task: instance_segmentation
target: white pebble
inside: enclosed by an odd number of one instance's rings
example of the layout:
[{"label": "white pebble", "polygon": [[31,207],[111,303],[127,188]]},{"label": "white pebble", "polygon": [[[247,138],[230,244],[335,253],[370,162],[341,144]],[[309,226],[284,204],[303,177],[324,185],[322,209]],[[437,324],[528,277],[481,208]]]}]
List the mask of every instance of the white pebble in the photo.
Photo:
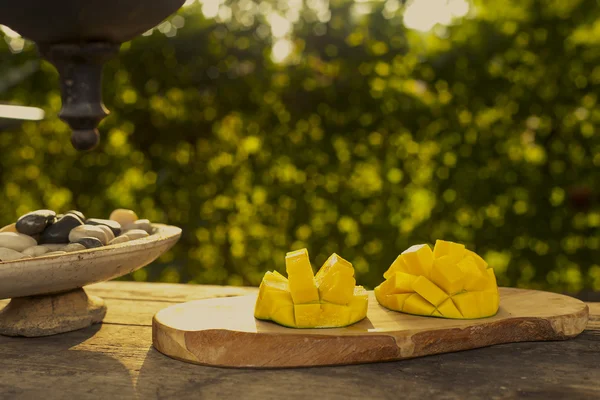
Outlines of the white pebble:
[{"label": "white pebble", "polygon": [[69,242],[76,242],[81,239],[87,237],[93,237],[99,239],[102,244],[105,245],[109,242],[106,232],[98,226],[90,225],[81,225],[71,230],[69,234]]},{"label": "white pebble", "polygon": [[67,252],[63,251],[53,251],[55,252],[51,252],[44,254],[44,256],[57,255],[63,254],[67,254]]},{"label": "white pebble", "polygon": [[0,231],[1,232],[13,232],[17,233],[18,232],[16,229],[16,223],[12,223],[12,224],[7,225],[1,228]]},{"label": "white pebble", "polygon": [[125,226],[123,226],[123,232],[125,232],[136,229],[140,229],[145,231],[149,234],[151,234],[153,230],[153,228],[149,220],[147,219],[141,219],[129,224]]},{"label": "white pebble", "polygon": [[138,220],[138,216],[134,211],[126,209],[115,209],[110,215],[109,219],[118,222],[121,226],[125,226]]},{"label": "white pebble", "polygon": [[46,244],[41,245],[49,250],[47,251],[57,251],[61,250],[67,245],[63,243],[61,244],[57,244],[49,243],[47,244]]},{"label": "white pebble", "polygon": [[30,247],[23,251],[23,255],[33,257],[37,257],[44,254],[49,252],[51,250],[47,247],[42,245],[40,245],[36,246]]},{"label": "white pebble", "polygon": [[0,247],[0,261],[11,261],[20,259],[24,257],[24,256],[21,252],[13,250],[13,249],[2,247]]},{"label": "white pebble", "polygon": [[140,229],[135,229],[133,230],[127,231],[127,236],[131,239],[129,240],[134,240],[147,237],[149,236],[148,232],[145,231]]},{"label": "white pebble", "polygon": [[85,246],[79,243],[72,243],[68,245],[64,247],[63,247],[62,251],[67,252],[74,252],[84,250],[87,248]]},{"label": "white pebble", "polygon": [[102,225],[94,225],[96,226],[104,231],[107,237],[107,241],[109,242],[115,238],[115,236],[113,232],[108,226]]},{"label": "white pebble", "polygon": [[36,240],[30,236],[24,234],[12,232],[0,232],[0,247],[4,247],[20,252],[30,247],[38,245],[37,244]]},{"label": "white pebble", "polygon": [[124,234],[121,235],[115,238],[109,242],[109,245],[118,244],[128,242],[130,239],[128,235]]}]

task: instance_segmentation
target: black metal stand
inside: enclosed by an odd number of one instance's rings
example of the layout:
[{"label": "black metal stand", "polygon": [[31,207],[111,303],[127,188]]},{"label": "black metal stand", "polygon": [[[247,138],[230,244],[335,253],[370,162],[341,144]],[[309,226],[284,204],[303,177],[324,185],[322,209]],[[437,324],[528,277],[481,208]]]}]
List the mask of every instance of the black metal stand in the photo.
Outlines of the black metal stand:
[{"label": "black metal stand", "polygon": [[62,99],[62,110],[58,116],[72,128],[71,142],[77,150],[90,150],[96,147],[99,141],[98,125],[109,113],[102,101],[102,72],[104,63],[117,55],[121,44],[100,42],[81,44],[67,44],[39,45],[40,54],[56,67],[60,75]]}]

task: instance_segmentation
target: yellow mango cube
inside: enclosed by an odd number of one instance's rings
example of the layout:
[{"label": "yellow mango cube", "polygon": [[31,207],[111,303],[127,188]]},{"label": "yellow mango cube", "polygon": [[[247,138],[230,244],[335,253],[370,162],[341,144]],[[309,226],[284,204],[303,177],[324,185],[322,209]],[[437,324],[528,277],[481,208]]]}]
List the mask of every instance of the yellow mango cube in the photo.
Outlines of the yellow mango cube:
[{"label": "yellow mango cube", "polygon": [[351,312],[350,307],[342,305],[329,303],[320,303],[321,310],[320,319],[316,327],[328,327],[345,326],[350,324]]},{"label": "yellow mango cube", "polygon": [[413,292],[412,284],[416,278],[416,276],[401,272],[397,272],[385,281],[380,285],[381,289],[380,289],[383,294],[391,294],[408,293]]},{"label": "yellow mango cube", "polygon": [[453,256],[458,258],[459,260],[463,258],[465,253],[465,245],[456,243],[450,241],[436,240],[433,253],[435,259],[447,255]]},{"label": "yellow mango cube", "polygon": [[458,309],[465,319],[471,319],[483,317],[479,308],[478,299],[474,292],[465,292],[463,293],[457,294],[452,297],[454,303]]},{"label": "yellow mango cube", "polygon": [[356,282],[354,276],[354,270],[351,263],[350,263],[334,253],[328,259],[317,273],[315,280],[318,289],[320,300],[337,304],[347,304],[351,301],[354,294],[354,289]]},{"label": "yellow mango cube", "polygon": [[295,323],[298,328],[315,327],[320,323],[321,304],[317,303],[318,304],[295,304],[294,307],[295,319]]},{"label": "yellow mango cube", "polygon": [[348,304],[352,299],[354,295],[354,289],[356,282],[354,277],[340,272],[336,272],[325,277],[318,288],[320,299],[327,302],[344,305]]},{"label": "yellow mango cube", "polygon": [[487,268],[486,270],[486,274],[488,277],[488,285],[486,288],[486,290],[491,289],[496,289],[497,291],[497,282],[493,268]]},{"label": "yellow mango cube", "polygon": [[453,256],[447,255],[434,260],[434,264],[430,275],[431,281],[437,285],[449,295],[459,292],[463,289],[464,281],[464,276],[462,270],[457,265]]},{"label": "yellow mango cube", "polygon": [[280,274],[279,272],[275,271],[267,271],[263,277],[263,281],[269,281],[278,282],[289,283],[287,278]]},{"label": "yellow mango cube", "polygon": [[418,245],[414,245],[404,251],[401,255],[411,274],[416,275],[423,275],[428,276],[433,264],[434,257],[430,247],[426,244],[422,244]]},{"label": "yellow mango cube", "polygon": [[315,277],[315,282],[316,280],[318,286],[323,279],[328,275],[336,273],[346,274],[350,276],[354,276],[354,269],[351,263],[344,259],[340,256],[335,253],[333,253],[325,262],[321,268],[320,268]]},{"label": "yellow mango cube", "polygon": [[469,256],[472,257],[476,264],[479,269],[484,273],[488,267],[488,263],[480,256],[474,252],[470,250],[466,249],[468,250],[465,250],[465,257]]},{"label": "yellow mango cube", "polygon": [[290,291],[295,304],[315,302],[319,302],[319,294],[314,279],[314,274],[310,262],[307,249],[303,249],[287,253],[286,258],[286,270],[288,277]]},{"label": "yellow mango cube", "polygon": [[477,299],[479,305],[481,317],[489,317],[494,315],[497,313],[498,309],[497,301],[498,297],[495,293],[485,292],[473,292]]},{"label": "yellow mango cube", "polygon": [[464,289],[469,291],[480,290],[484,290],[486,282],[487,279],[480,279],[483,278],[487,278],[487,275],[483,275],[483,274],[472,257],[468,256],[460,261],[457,265],[461,270],[464,276]]},{"label": "yellow mango cube", "polygon": [[354,287],[354,296],[350,303],[346,306],[350,309],[350,314],[349,325],[359,321],[365,317],[367,312],[368,306],[368,294],[366,290],[361,286],[359,285]]},{"label": "yellow mango cube", "polygon": [[413,282],[412,286],[413,290],[434,306],[436,307],[444,301],[450,296],[446,293],[424,276],[420,276]]},{"label": "yellow mango cube", "polygon": [[384,279],[389,279],[394,273],[399,272],[410,273],[410,271],[406,263],[402,257],[402,255],[399,255],[395,260],[390,267],[384,274]]},{"label": "yellow mango cube", "polygon": [[276,304],[286,303],[293,304],[291,296],[289,292],[289,287],[287,282],[279,281],[276,276],[274,277],[272,273],[267,272],[259,287],[259,292],[257,298],[255,310],[255,317],[259,319],[267,319]]},{"label": "yellow mango cube", "polygon": [[292,303],[292,305],[283,305],[275,309],[271,314],[270,319],[275,322],[281,325],[289,327],[296,327],[295,316],[295,307]]},{"label": "yellow mango cube", "polygon": [[406,299],[414,294],[415,293],[405,293],[401,294],[397,294],[387,295],[385,297],[384,303],[385,302],[384,306],[387,308],[394,310],[399,310],[403,309]]},{"label": "yellow mango cube", "polygon": [[421,296],[415,293],[408,297],[405,301],[403,307],[403,311],[407,313],[419,315],[431,315],[435,311],[435,307]]},{"label": "yellow mango cube", "polygon": [[457,309],[455,304],[454,303],[451,298],[449,298],[437,307],[437,310],[446,318],[462,319],[463,317],[459,310]]}]

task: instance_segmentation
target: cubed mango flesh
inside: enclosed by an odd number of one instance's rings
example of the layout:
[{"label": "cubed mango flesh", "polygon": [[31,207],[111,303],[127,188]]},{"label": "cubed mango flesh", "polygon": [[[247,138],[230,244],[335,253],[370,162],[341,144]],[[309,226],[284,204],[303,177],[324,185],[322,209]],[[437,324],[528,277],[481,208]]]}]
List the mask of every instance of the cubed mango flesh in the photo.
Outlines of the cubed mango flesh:
[{"label": "cubed mango flesh", "polygon": [[315,283],[314,276],[307,250],[302,249],[296,251],[287,253],[286,258],[286,271],[288,276],[290,292],[295,304],[299,304],[319,301],[319,294]]},{"label": "cubed mango flesh", "polygon": [[412,286],[414,291],[434,306],[436,307],[444,301],[450,296],[424,276],[420,275],[413,283]]},{"label": "cubed mango flesh", "polygon": [[335,253],[329,258],[314,277],[306,248],[286,254],[286,264],[287,278],[275,271],[266,273],[260,286],[254,313],[255,318],[272,321],[284,326],[292,328],[332,328],[350,325],[360,321],[366,317],[368,305],[368,298],[366,290],[361,286],[356,286],[353,265]]},{"label": "cubed mango flesh", "polygon": [[464,257],[465,250],[465,246],[462,244],[451,242],[450,241],[436,240],[433,253],[435,259],[447,255],[461,259]]},{"label": "cubed mango flesh", "polygon": [[388,279],[381,284],[381,292],[387,295],[391,294],[408,293],[414,292],[412,285],[414,281],[417,277],[413,275],[403,272],[396,272]]},{"label": "cubed mango flesh", "polygon": [[494,272],[482,258],[474,252],[469,250],[462,244],[437,239],[433,252],[427,245],[418,245],[410,247],[397,258],[384,275],[384,281],[374,290],[377,301],[383,306],[391,310],[412,314],[445,318],[466,319],[490,317],[496,314],[499,308],[499,293]]},{"label": "cubed mango flesh", "polygon": [[346,305],[351,301],[354,294],[354,289],[356,282],[354,276],[354,269],[350,263],[334,253],[326,261],[315,277],[315,281],[318,289],[320,300],[336,304]]},{"label": "cubed mango flesh", "polygon": [[403,252],[401,255],[411,274],[428,276],[433,264],[434,257],[430,247],[426,244],[421,244],[412,246]]}]

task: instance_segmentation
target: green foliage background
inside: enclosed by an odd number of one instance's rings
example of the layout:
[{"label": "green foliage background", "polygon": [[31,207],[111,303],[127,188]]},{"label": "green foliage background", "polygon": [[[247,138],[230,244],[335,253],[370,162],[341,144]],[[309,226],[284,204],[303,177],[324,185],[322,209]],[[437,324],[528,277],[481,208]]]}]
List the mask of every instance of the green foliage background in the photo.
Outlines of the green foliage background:
[{"label": "green foliage background", "polygon": [[[185,233],[176,247],[155,263],[125,279],[257,286],[266,270],[284,271],[284,253],[306,245],[316,268],[334,251],[355,264],[359,282],[372,289],[397,255],[410,245],[442,239],[464,242],[494,265],[500,284],[555,290],[600,290],[599,134],[600,14],[598,0],[534,0],[474,1],[475,14],[433,34],[422,34],[402,27],[403,6],[394,11],[385,0],[361,4],[371,11],[356,19],[354,1],[330,0],[331,18],[323,24],[307,6],[293,32],[294,54],[286,64],[275,64],[270,58],[272,41],[259,5],[251,0],[222,2],[233,15],[227,23],[204,18],[199,3],[179,11],[176,22],[123,45],[120,57],[107,65],[104,85],[105,101],[112,113],[102,126],[102,145],[93,153],[79,154],[70,147],[68,127],[55,117],[60,108],[57,75],[48,63],[24,82],[0,94],[0,100],[44,108],[50,117],[41,123],[27,122],[18,129],[1,132],[0,224],[10,223],[23,213],[36,208],[79,209],[90,215],[104,218],[116,207],[134,208],[141,217],[182,227]],[[0,72],[38,58],[30,43],[20,54],[11,54],[5,41],[0,41]],[[288,2],[260,2],[276,8]]]}]

